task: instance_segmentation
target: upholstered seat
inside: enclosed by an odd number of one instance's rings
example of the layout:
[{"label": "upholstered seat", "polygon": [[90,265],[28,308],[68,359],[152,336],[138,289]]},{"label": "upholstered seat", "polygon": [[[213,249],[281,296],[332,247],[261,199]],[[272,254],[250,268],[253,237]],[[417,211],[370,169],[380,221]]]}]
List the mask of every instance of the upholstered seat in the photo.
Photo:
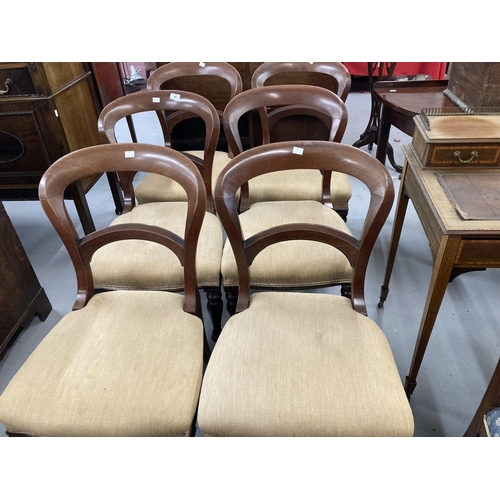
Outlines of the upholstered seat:
[{"label": "upholstered seat", "polygon": [[[185,194],[180,187],[169,179],[151,174],[144,177],[138,184],[135,189],[135,195],[139,205],[149,203],[164,201],[185,201]],[[219,151],[215,151],[212,166],[212,186],[214,186],[218,176],[229,162],[230,158],[227,152]],[[184,153],[203,159],[204,155],[204,151],[196,151],[185,151]]]},{"label": "upholstered seat", "polygon": [[[264,201],[309,200],[315,200],[323,204],[322,175],[319,171],[298,171],[294,172],[274,172],[249,181],[249,205]],[[332,173],[331,180],[332,205],[337,213],[342,214],[344,219],[348,211],[349,202],[352,196],[352,187],[347,176],[336,173]]]},{"label": "upholstered seat", "polygon": [[251,296],[249,307],[228,320],[212,354],[203,383],[198,420],[198,424],[206,436],[411,436],[413,432],[413,419],[388,342],[383,333],[373,321],[353,310],[350,300],[344,297],[311,293],[271,292],[258,292]]},{"label": "upholstered seat", "polygon": [[[285,241],[268,247],[257,256],[250,267],[251,286],[257,287],[288,288],[301,288],[326,286],[351,282],[352,268],[348,260],[341,252],[334,248],[315,241]],[[306,223],[311,221],[351,233],[345,223],[336,212],[316,201],[294,201],[290,202],[279,202],[275,209],[275,202],[265,202],[253,204],[248,211],[240,215],[240,221],[243,233],[247,238],[261,231],[278,225],[296,222]],[[225,287],[235,287],[239,284],[235,258],[229,240],[225,241],[221,269],[224,279],[223,283]],[[308,255],[309,259],[304,259],[304,255]]]},{"label": "upholstered seat", "polygon": [[[187,62],[170,62],[159,67],[148,77],[147,86],[148,90],[158,90],[163,89],[196,91],[202,95],[204,89],[210,89],[210,83],[215,78],[219,81],[222,88],[227,90],[226,95],[218,96],[219,101],[213,104],[221,118],[226,103],[242,91],[242,79],[237,69],[225,62],[209,62],[205,63]],[[135,192],[138,203],[141,204],[159,201],[177,201],[182,199],[183,193],[171,185],[167,179],[159,179],[153,176],[146,176],[137,186]],[[218,176],[232,156],[226,151],[216,150],[213,157],[212,178],[213,187]],[[188,115],[184,113],[165,114],[164,124],[169,134],[169,140],[177,124]],[[188,150],[184,152],[203,159],[205,151],[199,150]],[[208,91],[204,97],[212,95]],[[182,85],[187,85],[186,89]],[[194,84],[196,81],[199,85]]]},{"label": "upholstered seat", "polygon": [[[91,263],[95,288],[134,290],[166,290],[179,291],[184,287],[183,269],[177,258],[167,249],[153,242],[139,241],[118,241],[101,248],[95,253]],[[223,240],[221,225],[216,216],[206,212],[200,234],[196,259],[198,283],[200,288],[220,286],[220,263]],[[134,223],[143,223],[165,228],[182,237],[185,227],[187,204],[183,202],[169,202],[167,206],[160,202],[136,206],[132,211],[116,218],[110,225]]]},{"label": "upholstered seat", "polygon": [[[367,316],[364,294],[365,274],[371,252],[394,201],[394,187],[388,171],[369,154],[351,146],[324,141],[293,141],[259,146],[240,154],[231,161],[218,179],[215,191],[216,208],[231,245],[237,267],[238,300],[235,314],[227,321],[214,348],[203,379],[198,412],[198,425],[204,436],[411,436],[414,430],[413,416],[388,340],[378,325]],[[307,208],[296,202],[295,219],[278,215],[278,209],[266,211],[277,215],[275,223],[270,227],[254,218],[251,225],[245,220],[260,204],[252,205],[247,212],[239,214],[235,201],[236,193],[244,183],[268,172],[304,168],[312,170],[316,167],[356,177],[369,191],[369,204],[359,239],[326,218],[321,221],[308,219]],[[288,243],[305,244],[302,252],[295,251],[296,270],[312,261],[314,266],[334,267],[332,263],[315,261],[321,246],[336,249],[350,264],[351,298],[325,293],[300,292],[287,290],[253,291],[255,284],[254,265],[260,270],[259,258],[274,247],[285,257]],[[309,201],[325,210],[333,211],[315,201]],[[272,274],[272,265],[268,259],[268,271]]]},{"label": "upholstered seat", "polygon": [[[325,88],[334,92],[345,102],[349,94],[351,86],[351,77],[346,67],[339,62],[266,62],[256,68],[251,78],[251,88],[258,88],[271,85],[296,84],[311,84]],[[253,186],[250,192],[250,204],[262,201],[303,198],[324,202],[324,197],[321,188],[320,172],[300,172],[287,173],[277,172],[266,176],[262,176],[252,181]],[[268,114],[269,120],[269,142],[300,139],[330,140],[328,127],[319,120],[314,121],[311,117],[307,117],[294,112],[293,105],[271,110]],[[352,196],[352,187],[347,177],[339,173],[333,173],[330,188],[331,206],[346,219],[348,214],[349,202]]]},{"label": "upholstered seat", "polygon": [[41,436],[184,436],[190,433],[202,379],[203,327],[202,320],[182,310],[183,296],[168,292],[117,291],[95,295],[82,310],[72,312],[61,320],[19,370],[0,398],[0,420],[9,432]]},{"label": "upholstered seat", "polygon": [[[199,287],[205,291],[207,296],[207,308],[212,320],[214,338],[220,333],[223,308],[220,268],[223,236],[219,220],[215,216],[212,196],[213,160],[220,127],[218,114],[212,104],[202,96],[188,92],[159,90],[146,90],[119,98],[107,105],[99,116],[98,129],[103,142],[117,143],[116,126],[122,120],[146,112],[155,112],[160,118],[166,113],[180,113],[181,117],[196,116],[205,123],[204,150],[196,155],[181,152],[197,165],[204,179],[207,196],[207,212],[204,218],[198,248],[197,259]],[[95,283],[98,288],[110,290],[120,289],[165,290],[177,291],[182,290],[182,268],[177,260],[162,247],[149,242],[137,241],[133,242],[118,242],[97,251],[92,262]],[[181,236],[184,226],[187,203],[186,191],[173,179],[152,173],[146,173],[136,187],[133,182],[134,178],[121,175],[120,179],[125,193],[125,213],[113,221],[112,226],[131,222],[152,224],[168,229]],[[153,188],[152,196],[136,205],[137,191],[144,193],[148,185]],[[169,133],[159,119],[159,124],[162,128],[164,143],[168,143]]]},{"label": "upholstered seat", "polygon": [[[295,221],[322,224],[350,233],[348,226],[336,209],[332,210],[329,190],[325,190],[325,179],[332,179],[328,184],[338,183],[344,186],[344,199],[346,207],[351,194],[351,186],[348,176],[342,172],[326,171],[318,165],[310,164],[307,169],[286,169],[286,159],[281,159],[284,163],[280,168],[251,178],[237,193],[236,201],[239,205],[240,219],[245,237],[277,225]],[[344,296],[349,294],[352,269],[347,259],[337,249],[310,241],[287,241],[266,249],[256,258],[251,267],[251,286],[259,288],[296,289],[315,287],[340,286]],[[239,122],[244,113],[259,111],[265,138],[269,135],[268,113],[263,110],[289,108],[291,113],[298,116],[320,113],[322,124],[328,124],[328,142],[340,141],[346,128],[347,114],[345,106],[340,97],[325,88],[306,85],[278,85],[251,89],[241,93],[231,100],[224,112],[224,128],[232,150],[241,154],[243,150]],[[233,314],[236,306],[237,288],[237,278],[236,267],[230,245],[227,240],[223,250],[221,270],[228,311]],[[311,255],[309,262],[303,260],[302,255]]]},{"label": "upholstered seat", "polygon": [[[196,248],[206,208],[206,195],[203,179],[196,166],[181,153],[159,146],[139,144],[110,144],[81,149],[58,160],[45,173],[40,183],[39,196],[45,212],[64,243],[75,269],[77,285],[75,305],[44,338],[14,376],[0,396],[0,420],[10,435],[59,436],[194,436],[197,406],[204,366],[210,355],[204,328],[195,268]],[[139,171],[169,176],[181,184],[188,194],[187,210],[179,222],[185,229],[179,235],[155,225],[132,221],[98,230],[80,239],[64,204],[64,193],[68,185],[85,175],[109,172],[125,174]],[[120,290],[98,293],[94,286],[90,263],[97,250],[118,243],[130,243],[135,250],[136,239],[161,247],[175,256],[179,263],[183,294],[164,291]]]}]

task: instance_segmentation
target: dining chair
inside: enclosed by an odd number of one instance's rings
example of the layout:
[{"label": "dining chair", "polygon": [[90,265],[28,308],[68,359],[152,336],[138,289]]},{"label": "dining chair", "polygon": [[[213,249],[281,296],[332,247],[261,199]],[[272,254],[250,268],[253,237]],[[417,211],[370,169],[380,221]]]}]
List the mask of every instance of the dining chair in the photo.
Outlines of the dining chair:
[{"label": "dining chair", "polygon": [[[0,397],[0,421],[5,425],[8,435],[37,436],[194,436],[196,413],[204,366],[209,356],[197,286],[195,257],[197,244],[206,208],[206,197],[203,179],[194,164],[182,154],[161,146],[138,144],[110,144],[80,149],[58,160],[44,172],[39,188],[39,196],[43,208],[66,248],[76,273],[77,291],[75,305],[43,339],[13,377]],[[108,171],[132,172],[141,171],[168,176],[183,186],[187,193],[187,214],[184,231],[179,235],[157,226],[140,223],[123,224],[105,228],[79,238],[64,201],[64,191],[70,183],[89,174],[101,174]],[[179,260],[184,278],[184,294],[161,291],[137,291],[123,290],[98,293],[94,286],[91,265],[92,255],[100,248],[118,241],[131,241],[139,238],[152,245],[161,245]]]},{"label": "dining chair", "polygon": [[[215,187],[216,208],[237,260],[239,291],[236,314],[227,321],[214,348],[203,379],[198,412],[198,426],[204,436],[412,436],[414,431],[413,415],[388,340],[377,324],[367,317],[364,290],[367,265],[375,242],[393,204],[394,189],[391,177],[383,166],[367,153],[347,145],[323,141],[294,141],[259,146],[237,155],[221,174]],[[290,222],[249,235],[242,227],[235,200],[236,191],[246,182],[270,171],[316,168],[341,172],[356,178],[368,188],[371,197],[359,239],[332,227],[308,221]],[[352,264],[352,299],[332,294],[283,291],[251,291],[253,265],[269,247],[290,243],[295,240],[305,240],[338,248]],[[304,263],[315,256],[312,250],[301,255]]]},{"label": "dining chair", "polygon": [[266,85],[287,84],[312,84],[326,88],[336,93],[345,103],[349,94],[351,86],[351,76],[347,68],[340,62],[265,62],[256,68],[251,77],[251,88],[262,87]]},{"label": "dining chair", "polygon": [[485,391],[482,399],[463,437],[500,437],[500,358]]},{"label": "dining chair", "polygon": [[[224,109],[223,125],[228,142],[235,155],[241,153],[244,149],[239,128],[242,117],[251,112],[258,113],[262,131],[262,144],[273,142],[270,135],[273,110],[285,107],[292,116],[313,116],[322,121],[327,127],[328,133],[325,140],[341,143],[347,124],[348,114],[344,102],[335,94],[329,90],[314,86],[289,84],[263,87],[246,90],[233,98]],[[336,203],[332,198],[331,186],[343,185],[347,182],[350,190],[348,179],[337,173],[323,172],[318,169],[312,172],[277,172],[253,181],[249,194],[247,185],[242,187],[240,209],[245,212],[252,203],[263,201],[290,200],[304,199],[316,200],[335,209]],[[302,135],[301,139],[314,139],[299,129],[296,135]],[[294,138],[281,140],[299,140],[298,136]],[[344,219],[346,215],[340,211]]]},{"label": "dining chair", "polygon": [[[183,90],[199,94],[208,99],[215,107],[221,120],[225,105],[236,95],[242,91],[242,77],[235,67],[225,62],[171,62],[161,66],[151,73],[147,81],[147,89],[152,90],[164,89],[172,91]],[[166,146],[175,146],[175,128],[182,124],[187,129],[185,133],[191,143],[194,139],[195,121],[188,119],[197,117],[188,111],[165,112],[160,118],[165,132]],[[146,176],[137,187],[135,194],[140,204],[152,201],[164,201],[166,192],[156,180]],[[225,151],[227,144],[221,127],[221,133],[219,137],[213,159],[213,170],[212,181],[214,185],[217,177],[232,156],[232,151]],[[204,158],[204,151],[200,149],[183,148],[186,152],[200,158]]]},{"label": "dining chair", "polygon": [[[334,182],[340,173],[318,167],[309,169],[272,171],[242,184],[239,208],[242,226],[247,236],[296,219],[298,215],[303,222],[312,221],[349,232],[347,224],[339,214],[330,207],[329,189],[324,189],[322,172]],[[311,253],[311,241],[286,242],[284,249],[279,245],[270,248],[256,259],[252,267],[252,286],[273,289],[297,289],[340,286],[342,294],[348,296],[350,291],[352,268],[347,258],[342,253],[324,245],[313,259],[304,262],[301,256]],[[308,112],[312,109],[321,109],[321,114],[329,125],[329,141],[340,142],[346,126],[347,116],[344,103],[331,91],[318,87],[299,85],[286,85],[251,89],[236,96],[226,107],[223,122],[229,142],[236,154],[241,154],[243,149],[239,132],[239,121],[244,114],[256,110],[260,115],[264,131],[268,131],[266,109],[294,104],[296,113]],[[223,286],[226,296],[228,313],[234,314],[238,290],[238,273],[232,247],[226,239],[223,250],[221,267]]]},{"label": "dining chair", "polygon": [[[345,103],[351,87],[351,76],[346,67],[340,62],[266,62],[257,67],[251,77],[251,88],[258,88],[271,85],[300,84],[319,86],[335,92]],[[277,142],[285,140],[315,139],[320,140],[329,140],[329,131],[328,122],[316,116],[299,115],[293,111],[294,105],[276,108],[268,112],[269,132],[270,136],[266,142]],[[346,220],[348,214],[349,202],[352,196],[352,188],[346,176],[337,174],[334,182],[331,182],[329,195],[332,201],[334,209]]]},{"label": "dining chair", "polygon": [[[142,113],[185,112],[199,117],[205,124],[204,158],[200,159],[186,152],[181,152],[196,164],[202,175],[207,195],[207,212],[203,221],[197,253],[197,267],[198,285],[206,294],[208,311],[212,321],[214,338],[220,333],[223,310],[220,267],[223,241],[222,229],[214,211],[212,192],[212,162],[219,133],[219,120],[216,110],[208,100],[197,94],[181,91],[172,92],[164,90],[146,90],[118,98],[106,106],[99,116],[98,127],[103,143],[117,143],[117,126],[123,119],[136,117]],[[180,291],[184,285],[181,265],[169,252],[158,246],[153,246],[138,242],[117,242],[96,252],[91,263],[96,287],[107,290],[120,289],[161,290]],[[180,234],[184,227],[187,204],[186,193],[176,181],[151,173],[145,173],[165,194],[163,201],[137,204],[133,175],[119,174],[124,193],[125,213],[113,220],[112,225],[134,222],[155,224]]]}]

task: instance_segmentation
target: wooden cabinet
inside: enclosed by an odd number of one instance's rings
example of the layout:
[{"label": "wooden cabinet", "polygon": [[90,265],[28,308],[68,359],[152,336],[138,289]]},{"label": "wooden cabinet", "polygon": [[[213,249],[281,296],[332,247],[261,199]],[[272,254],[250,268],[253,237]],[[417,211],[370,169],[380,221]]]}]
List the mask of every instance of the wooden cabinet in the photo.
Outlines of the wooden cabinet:
[{"label": "wooden cabinet", "polygon": [[1,202],[0,203],[0,360],[9,342],[19,329],[24,326],[36,315],[43,321],[48,315],[52,308],[50,303],[34,272],[22,245]]},{"label": "wooden cabinet", "polygon": [[[43,63],[20,62],[16,63],[0,63],[0,200],[27,200],[38,199],[38,184],[45,170],[57,159],[72,151],[85,147],[100,144],[97,128],[98,115],[101,107],[89,67],[86,63],[59,62]],[[91,232],[94,227],[85,195],[96,181],[96,177],[88,178],[70,187],[66,198],[74,200],[84,231]],[[115,180],[108,176],[118,214],[121,210],[120,195]]]}]

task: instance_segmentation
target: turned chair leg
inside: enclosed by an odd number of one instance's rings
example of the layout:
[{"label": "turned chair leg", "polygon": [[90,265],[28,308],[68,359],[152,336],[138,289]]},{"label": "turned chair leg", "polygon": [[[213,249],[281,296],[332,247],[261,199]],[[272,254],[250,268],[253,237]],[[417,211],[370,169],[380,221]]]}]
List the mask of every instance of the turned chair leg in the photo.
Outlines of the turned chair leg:
[{"label": "turned chair leg", "polygon": [[236,287],[226,288],[225,290],[227,305],[227,309],[231,317],[235,314],[236,310],[238,295],[238,288]]},{"label": "turned chair leg", "polygon": [[213,328],[211,338],[214,342],[217,340],[221,332],[222,326],[223,302],[222,297],[222,292],[220,288],[216,287],[211,287],[206,289],[207,303],[207,309],[211,319]]}]

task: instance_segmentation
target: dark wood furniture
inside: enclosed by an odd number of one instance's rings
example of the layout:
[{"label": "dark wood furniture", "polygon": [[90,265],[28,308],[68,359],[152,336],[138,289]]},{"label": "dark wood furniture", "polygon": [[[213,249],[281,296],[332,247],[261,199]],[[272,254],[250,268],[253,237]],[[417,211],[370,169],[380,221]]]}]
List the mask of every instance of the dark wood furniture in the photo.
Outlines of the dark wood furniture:
[{"label": "dark wood furniture", "polygon": [[[375,97],[381,106],[379,128],[378,133],[376,158],[384,164],[388,155],[389,146],[389,137],[391,126],[394,126],[409,136],[413,136],[414,126],[413,117],[421,112],[422,108],[439,108],[456,105],[443,93],[447,88],[449,80],[426,80],[409,82],[385,81],[374,82],[373,91]],[[403,168],[395,164],[394,158],[390,158],[392,165],[396,171],[401,172]]]},{"label": "dark wood furniture", "polygon": [[[100,143],[97,128],[97,117],[101,108],[88,64],[79,62],[19,62],[15,63],[0,63],[0,83],[11,81],[7,91],[0,96],[0,198],[4,200],[38,200],[38,183],[46,169],[57,159],[72,151]],[[99,176],[85,178],[68,187],[66,197],[74,201],[83,229],[87,233],[95,229],[85,196]],[[120,192],[113,177],[108,177],[117,212],[121,212]]]},{"label": "dark wood furniture", "polygon": [[[380,308],[388,296],[390,278],[409,200],[411,199],[429,242],[433,260],[433,269],[413,357],[405,386],[408,397],[412,394],[417,384],[416,380],[448,283],[460,274],[469,271],[500,267],[500,219],[492,220],[463,220],[449,200],[436,175],[443,173],[443,169],[423,168],[411,145],[407,145],[402,148],[406,158],[398,198],[385,277],[381,290]],[[493,173],[500,176],[498,169],[487,169],[475,166],[474,173]],[[447,168],[445,173],[459,172],[464,174],[464,166],[455,169]]]},{"label": "dark wood furniture", "polygon": [[[196,246],[206,209],[206,199],[203,180],[195,165],[182,154],[156,145],[134,144],[105,144],[72,152],[54,163],[45,173],[40,183],[40,200],[44,210],[64,244],[74,266],[77,279],[77,296],[73,311],[67,314],[44,338],[14,376],[0,397],[0,418],[9,435],[40,436],[194,436],[197,406],[204,363],[209,355],[196,280]],[[105,228],[79,239],[75,237],[75,227],[64,205],[64,193],[68,185],[85,176],[102,174],[107,171],[132,172],[142,171],[171,177],[185,189],[188,201],[187,215],[181,237],[159,227],[138,223]],[[96,250],[114,242],[137,239],[145,240],[168,248],[181,263],[185,284],[184,295],[165,291],[113,291],[97,293],[93,286],[90,262]]]},{"label": "dark wood furniture", "polygon": [[38,316],[42,322],[46,319],[52,308],[45,292],[41,286],[15,230],[5,210],[4,205],[0,201],[0,332],[0,359],[4,356],[6,347],[18,331],[29,323],[34,315]]},{"label": "dark wood furniture", "polygon": [[[364,286],[366,268],[372,248],[391,208],[394,197],[393,183],[387,170],[372,155],[351,146],[325,141],[291,141],[258,146],[236,156],[217,183],[215,190],[216,207],[237,259],[239,290],[237,313],[227,322],[213,351],[204,376],[198,412],[198,423],[202,433],[212,436],[412,436],[414,428],[412,413],[387,339],[375,322],[366,317]],[[359,240],[335,228],[304,221],[272,227],[249,237],[242,228],[236,206],[237,193],[241,186],[260,175],[293,169],[315,169],[317,168],[352,175],[365,185],[372,194]],[[305,239],[331,246],[344,254],[352,263],[352,300],[328,293],[303,293],[290,291],[250,293],[252,267],[261,254],[276,245]],[[312,256],[304,252],[300,257],[306,261]]]},{"label": "dark wood furniture", "polygon": [[[215,215],[212,193],[212,167],[220,129],[220,123],[217,111],[209,101],[200,95],[185,91],[145,90],[118,98],[106,106],[99,116],[98,129],[103,143],[116,143],[115,126],[124,118],[132,119],[134,115],[144,112],[155,112],[161,117],[174,115],[177,122],[194,117],[202,122],[205,133],[202,158],[183,152],[198,168],[205,183],[207,213],[199,243],[198,265],[204,270],[204,275],[199,269],[200,287],[207,293],[207,308],[213,323],[213,338],[220,334],[223,308],[220,280],[220,262],[223,238],[219,222]],[[95,283],[109,289],[156,289],[178,291],[183,289],[183,284],[179,277],[179,267],[174,261],[170,267],[161,253],[156,253],[150,248],[149,270],[138,271],[138,265],[134,263],[136,246],[132,243],[122,247],[116,256],[114,252],[107,253],[105,257],[95,256],[94,263],[99,262],[99,272],[95,269]],[[147,173],[134,189],[133,177],[119,173],[124,193],[124,214],[115,219],[114,224],[129,217],[148,223],[156,223],[167,229],[178,226],[174,216],[168,216],[170,202],[186,202],[186,194],[182,187],[166,177]],[[164,144],[170,149],[170,133],[168,127],[162,127]],[[142,196],[138,195],[142,187]],[[155,247],[157,252],[163,249]]]},{"label": "dark wood furniture", "polygon": [[486,431],[484,419],[485,415],[491,410],[500,407],[500,359],[499,359],[482,399],[464,435],[464,437],[485,437],[488,435]]},{"label": "dark wood furniture", "polygon": [[[348,231],[345,221],[346,213],[339,213],[332,201],[332,185],[346,183],[350,189],[347,176],[319,168],[312,172],[277,171],[270,176],[261,176],[241,185],[238,209],[240,213],[244,213],[246,234],[253,233],[258,226],[261,230],[283,223],[292,216],[294,210],[303,211],[311,222],[334,226]],[[241,118],[254,111],[259,114],[264,144],[273,143],[270,132],[272,119],[267,116],[286,108],[290,116],[314,115],[318,120],[324,120],[328,133],[325,142],[341,142],[347,123],[347,112],[343,100],[331,91],[318,86],[288,84],[259,87],[243,92],[230,101],[224,111],[223,123],[231,150],[235,152],[235,158],[244,152],[239,126]],[[301,262],[300,255],[309,252],[308,245],[291,247],[275,261],[276,255],[269,254],[261,256],[253,269],[252,286],[263,289],[300,289],[340,285],[345,295],[349,295],[351,269],[349,263],[334,253],[321,254],[316,257],[315,269],[309,274]],[[231,248],[226,241],[223,253],[222,278],[229,313],[234,315],[238,291],[235,267],[229,264],[235,260],[230,257]],[[309,139],[308,135],[303,133],[304,139]]]}]

